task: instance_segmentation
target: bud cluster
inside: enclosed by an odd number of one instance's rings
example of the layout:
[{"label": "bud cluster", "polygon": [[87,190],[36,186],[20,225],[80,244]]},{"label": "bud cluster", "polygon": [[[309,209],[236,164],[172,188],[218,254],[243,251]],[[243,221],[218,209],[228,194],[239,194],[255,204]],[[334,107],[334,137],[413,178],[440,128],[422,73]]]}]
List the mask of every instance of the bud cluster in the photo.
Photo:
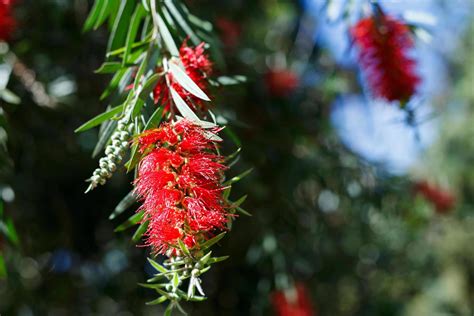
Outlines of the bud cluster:
[{"label": "bud cluster", "polygon": [[129,145],[129,141],[134,125],[133,123],[127,123],[128,119],[124,118],[118,122],[116,131],[112,134],[110,143],[106,146],[105,153],[107,155],[99,160],[99,168],[95,169],[92,177],[87,180],[91,182],[86,192],[94,189],[99,185],[104,185],[108,179],[112,177],[117,168],[117,165],[121,163]]}]

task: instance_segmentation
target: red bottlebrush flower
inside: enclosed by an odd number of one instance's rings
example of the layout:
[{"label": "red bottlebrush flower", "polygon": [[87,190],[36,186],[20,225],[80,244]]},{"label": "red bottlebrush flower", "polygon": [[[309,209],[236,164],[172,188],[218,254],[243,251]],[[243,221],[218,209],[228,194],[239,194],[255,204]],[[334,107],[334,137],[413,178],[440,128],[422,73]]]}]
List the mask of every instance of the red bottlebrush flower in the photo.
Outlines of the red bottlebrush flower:
[{"label": "red bottlebrush flower", "polygon": [[193,247],[200,242],[207,239],[216,230],[223,229],[229,217],[226,205],[222,196],[221,176],[225,166],[221,164],[223,158],[214,152],[215,144],[209,137],[210,132],[216,133],[218,129],[207,131],[190,121],[182,120],[176,123],[165,123],[159,128],[145,132],[138,139],[140,150],[146,156],[140,161],[138,177],[135,182],[135,191],[142,200],[141,210],[145,212],[144,220],[148,220],[149,224],[147,232],[147,244],[151,246],[155,252],[165,254],[174,248],[178,247],[178,239],[183,240],[188,247]]},{"label": "red bottlebrush flower", "polygon": [[297,87],[299,83],[299,79],[296,73],[288,69],[284,69],[280,70],[271,70],[265,74],[265,83],[270,94],[277,97],[285,97],[289,95],[294,92]]},{"label": "red bottlebrush flower", "polygon": [[414,45],[408,28],[405,24],[390,16],[380,13],[376,16],[372,16],[361,20],[351,28],[350,32],[355,42],[359,49],[359,60],[364,71],[373,94],[377,97],[383,98],[389,101],[394,101],[407,102],[416,91],[420,79],[415,73],[416,62],[408,56],[408,52]]},{"label": "red bottlebrush flower", "polygon": [[451,193],[437,186],[431,184],[425,181],[420,181],[415,184],[415,192],[423,196],[423,197],[434,205],[438,214],[445,214],[452,210],[455,205],[456,201],[455,196]]},{"label": "red bottlebrush flower", "polygon": [[[212,72],[212,65],[204,49],[205,42],[200,44],[194,48],[188,47],[186,40],[182,45],[179,52],[181,61],[188,76],[208,95],[208,78]],[[183,99],[191,101],[191,106],[197,109],[206,110],[206,102],[200,99],[191,94],[181,87],[179,83],[175,82],[172,75],[168,72],[167,79],[173,88]],[[155,103],[160,102],[165,108],[168,111],[171,105],[171,98],[170,91],[167,85],[165,76],[157,83],[154,89],[154,99]]]},{"label": "red bottlebrush flower", "polygon": [[306,288],[303,284],[299,283],[292,288],[282,291],[277,291],[273,293],[271,298],[274,309],[277,316],[314,316],[315,312]]},{"label": "red bottlebrush flower", "polygon": [[12,9],[13,1],[11,0],[0,0],[0,40],[6,41],[10,38],[11,34],[15,28],[16,22],[13,16]]}]

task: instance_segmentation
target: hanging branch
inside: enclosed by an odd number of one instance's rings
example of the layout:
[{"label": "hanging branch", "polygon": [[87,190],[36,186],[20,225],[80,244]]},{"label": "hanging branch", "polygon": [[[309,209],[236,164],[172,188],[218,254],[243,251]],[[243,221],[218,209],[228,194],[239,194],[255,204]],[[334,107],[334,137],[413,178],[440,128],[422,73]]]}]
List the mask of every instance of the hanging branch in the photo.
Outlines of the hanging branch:
[{"label": "hanging branch", "polygon": [[[153,289],[161,296],[148,304],[158,304],[170,300],[167,313],[180,306],[179,301],[200,301],[206,299],[200,278],[212,265],[228,257],[211,257],[211,247],[223,238],[237,212],[247,213],[240,207],[245,197],[234,202],[229,200],[231,185],[248,173],[225,181],[224,173],[235,160],[240,148],[228,158],[221,155],[218,148],[222,140],[217,134],[225,127],[217,125],[213,114],[209,112],[212,64],[206,50],[214,44],[206,23],[191,14],[181,1],[163,1],[147,0],[139,1],[97,0],[84,26],[85,30],[96,29],[106,22],[110,29],[106,60],[96,72],[112,74],[112,79],[101,97],[111,99],[107,110],[79,127],[75,132],[82,132],[100,125],[99,138],[93,157],[105,149],[105,154],[89,181],[88,192],[105,183],[119,167],[125,158],[130,158],[124,165],[128,172],[135,170],[134,188],[119,204],[111,215],[111,220],[123,213],[138,199],[143,205],[126,221],[115,230],[122,231],[134,225],[140,224],[132,238],[136,242],[144,236],[146,245],[150,246],[153,254],[166,257],[162,265],[152,258],[148,260],[158,273],[143,286]],[[212,85],[220,85],[218,77]]]}]

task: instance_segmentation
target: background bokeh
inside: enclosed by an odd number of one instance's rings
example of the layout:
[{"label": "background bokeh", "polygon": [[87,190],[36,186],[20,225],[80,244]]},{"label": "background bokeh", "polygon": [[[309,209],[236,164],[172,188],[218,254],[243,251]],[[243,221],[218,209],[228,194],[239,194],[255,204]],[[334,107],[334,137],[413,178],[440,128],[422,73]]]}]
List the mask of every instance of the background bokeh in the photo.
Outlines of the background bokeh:
[{"label": "background bokeh", "polygon": [[[191,315],[272,315],[271,293],[295,280],[306,285],[318,315],[471,315],[474,311],[474,167],[474,37],[473,2],[469,0],[378,1],[386,11],[413,24],[416,44],[413,52],[423,84],[411,104],[416,121],[407,121],[406,113],[392,104],[373,100],[364,83],[347,29],[363,15],[366,1],[322,0],[283,1],[269,0],[191,1],[186,1],[193,13],[214,23],[223,54],[214,56],[217,74],[247,75],[246,83],[217,90],[216,111],[227,118],[229,125],[242,141],[242,156],[233,173],[254,167],[254,172],[233,188],[235,196],[249,195],[244,207],[254,216],[240,216],[215,252],[232,258],[214,267],[202,280],[209,299],[204,303],[184,305]],[[93,73],[102,63],[107,37],[105,28],[91,33],[80,32],[92,1],[80,0],[20,0],[14,9],[19,23],[10,48],[57,102],[38,105],[19,76],[12,76],[7,87],[22,99],[18,106],[2,102],[8,158],[1,157],[0,193],[6,214],[13,219],[20,241],[18,247],[0,238],[9,276],[0,282],[0,315],[159,315],[164,307],[143,305],[154,298],[153,293],[136,285],[154,272],[146,262],[148,251],[129,242],[133,231],[114,233],[114,229],[127,215],[110,222],[107,215],[131,188],[131,177],[123,172],[116,173],[109,183],[84,196],[85,182],[98,163],[90,157],[97,140],[97,129],[75,135],[74,129],[107,107],[98,99],[109,78]],[[428,182],[454,197],[453,206],[443,210],[417,192],[417,184]]]}]

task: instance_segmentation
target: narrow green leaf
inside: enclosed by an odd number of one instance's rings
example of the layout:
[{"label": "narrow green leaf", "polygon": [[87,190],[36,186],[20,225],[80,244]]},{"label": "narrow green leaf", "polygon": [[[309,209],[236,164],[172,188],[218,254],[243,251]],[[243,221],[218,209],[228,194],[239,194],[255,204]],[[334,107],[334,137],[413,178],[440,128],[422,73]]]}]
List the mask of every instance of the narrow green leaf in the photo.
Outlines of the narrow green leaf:
[{"label": "narrow green leaf", "polygon": [[157,12],[155,16],[158,24],[158,30],[169,52],[172,56],[179,57],[179,53],[178,49],[170,32],[167,26],[160,15]]},{"label": "narrow green leaf", "polygon": [[202,90],[186,73],[180,66],[175,63],[172,60],[169,64],[169,68],[172,74],[174,79],[186,90],[190,93],[199,98],[206,101],[210,101],[209,97]]},{"label": "narrow green leaf", "polygon": [[199,45],[200,41],[199,39],[191,27],[190,27],[185,18],[184,18],[179,10],[171,0],[165,0],[164,3],[166,7],[170,14],[171,14],[178,24],[189,37],[193,43],[195,45]]},{"label": "narrow green leaf", "polygon": [[226,232],[223,232],[208,240],[202,244],[201,245],[201,249],[205,250],[209,248],[218,242],[225,236]]},{"label": "narrow green leaf", "polygon": [[93,151],[92,155],[93,159],[95,157],[102,151],[109,140],[111,136],[115,130],[117,126],[117,121],[113,120],[108,123],[108,124],[104,131],[99,138],[99,139]]},{"label": "narrow green leaf", "polygon": [[146,231],[148,227],[149,221],[145,221],[140,224],[140,225],[137,229],[132,237],[132,241],[136,243],[138,242]]},{"label": "narrow green leaf", "polygon": [[156,73],[158,74],[153,74],[153,75],[149,77],[143,86],[142,90],[139,95],[139,98],[143,99],[141,100],[145,100],[148,98],[155,87],[157,83],[162,76],[162,74]]},{"label": "narrow green leaf", "polygon": [[132,13],[134,8],[136,4],[136,0],[122,0],[117,16],[116,16],[114,25],[112,30],[110,34],[109,41],[107,47],[108,52],[112,51],[124,45]]},{"label": "narrow green leaf", "polygon": [[146,288],[154,289],[158,288],[162,288],[166,287],[166,284],[150,284],[138,283],[139,286]]},{"label": "narrow green leaf", "polygon": [[95,73],[100,74],[114,73],[118,71],[122,68],[122,64],[118,62],[104,62],[98,69],[94,71]]},{"label": "narrow green leaf", "polygon": [[152,301],[148,302],[146,302],[146,305],[156,305],[160,304],[164,302],[168,299],[166,296],[162,296]]},{"label": "narrow green leaf", "polygon": [[203,265],[205,265],[208,261],[210,258],[212,254],[212,251],[210,251],[200,259],[199,258],[199,262]]},{"label": "narrow green leaf", "polygon": [[112,4],[113,0],[105,0],[100,12],[93,27],[95,29],[99,28],[105,21],[110,14],[114,8]]},{"label": "narrow green leaf", "polygon": [[101,12],[106,4],[107,0],[96,0],[84,24],[83,28],[83,32],[89,31],[94,25],[98,19]]},{"label": "narrow green leaf", "polygon": [[169,272],[169,270],[168,270],[158,263],[150,258],[147,258],[149,263],[158,271],[165,274]]},{"label": "narrow green leaf", "polygon": [[123,223],[117,227],[114,231],[115,232],[120,232],[125,230],[128,228],[133,226],[137,224],[143,219],[144,213],[145,212],[141,211],[133,215]]},{"label": "narrow green leaf", "polygon": [[101,101],[102,100],[109,96],[113,90],[114,91],[117,88],[122,80],[122,79],[126,78],[127,71],[131,72],[131,69],[123,68],[115,74],[109,84],[100,97]]},{"label": "narrow green leaf", "polygon": [[200,122],[200,120],[198,116],[192,111],[186,103],[176,91],[171,87],[170,88],[171,95],[176,106],[179,111],[183,117],[192,121],[196,122]]},{"label": "narrow green leaf", "polygon": [[242,208],[241,207],[237,207],[236,210],[241,213],[247,216],[251,216],[253,215]]},{"label": "narrow green leaf", "polygon": [[132,190],[123,198],[115,208],[113,212],[110,214],[109,219],[111,220],[115,218],[122,213],[136,202],[136,197],[133,190]]},{"label": "narrow green leaf", "polygon": [[3,217],[4,211],[4,207],[3,202],[0,198],[0,221]]},{"label": "narrow green leaf", "polygon": [[178,288],[180,280],[179,279],[178,273],[173,273],[172,284],[173,288],[176,290]]},{"label": "narrow green leaf", "polygon": [[139,27],[142,20],[146,13],[145,9],[141,3],[138,3],[132,16],[130,25],[129,26],[127,35],[125,43],[125,49],[123,58],[122,63],[123,67],[128,61],[129,55],[132,48],[132,44],[133,44],[136,38]]},{"label": "narrow green leaf", "polygon": [[124,105],[124,104],[117,106],[103,113],[98,115],[85,123],[79,127],[75,130],[75,133],[82,132],[83,132],[92,128],[111,118],[117,114],[123,111]]},{"label": "narrow green leaf", "polygon": [[229,126],[225,126],[227,127],[223,130],[224,132],[232,141],[237,147],[242,147],[242,144],[240,140],[236,134],[234,132]]},{"label": "narrow green leaf", "polygon": [[253,171],[253,168],[250,168],[239,175],[234,177],[227,181],[222,184],[225,186],[230,185],[239,181],[243,178],[249,174]]},{"label": "narrow green leaf", "polygon": [[164,313],[163,316],[171,316],[172,314],[172,312],[174,308],[174,304],[173,302],[169,304]]},{"label": "narrow green leaf", "polygon": [[182,240],[180,239],[178,239],[179,246],[184,255],[188,257],[191,257],[191,254],[189,250]]},{"label": "narrow green leaf", "polygon": [[226,260],[230,257],[228,256],[220,256],[222,257],[217,257],[211,258],[208,260],[208,264],[212,264]]},{"label": "narrow green leaf", "polygon": [[233,208],[234,207],[238,207],[247,199],[248,195],[245,195],[243,196],[236,201],[232,203]]}]

